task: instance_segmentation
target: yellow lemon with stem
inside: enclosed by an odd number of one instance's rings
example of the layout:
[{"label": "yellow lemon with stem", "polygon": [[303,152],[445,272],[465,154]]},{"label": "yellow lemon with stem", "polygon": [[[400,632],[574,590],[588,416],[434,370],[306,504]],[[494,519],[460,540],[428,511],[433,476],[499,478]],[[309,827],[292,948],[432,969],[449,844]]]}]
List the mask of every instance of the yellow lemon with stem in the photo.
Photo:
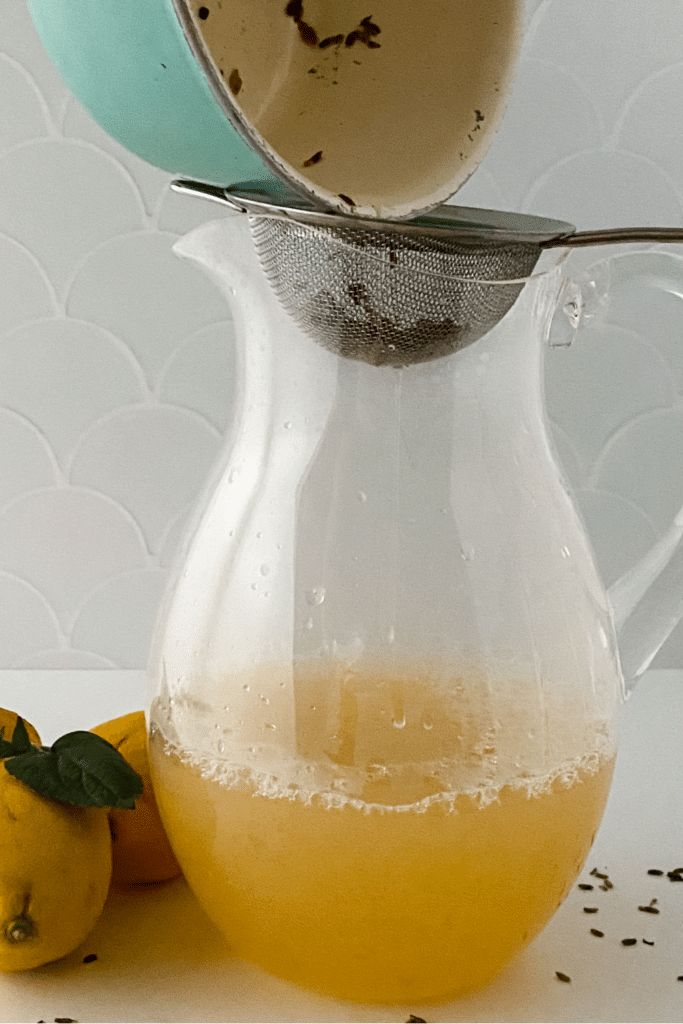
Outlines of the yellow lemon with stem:
[{"label": "yellow lemon with stem", "polygon": [[11,712],[2,712],[0,730],[0,971],[18,971],[33,968],[65,956],[83,942],[101,914],[108,893],[112,866],[111,837],[105,807],[133,807],[142,789],[141,780],[110,744],[88,732],[78,731],[67,734],[48,747],[37,744],[38,734]]},{"label": "yellow lemon with stem", "polygon": [[32,968],[63,957],[83,942],[100,916],[109,890],[112,859],[107,813],[103,808],[74,806],[40,796],[0,766],[0,971],[17,971]]}]

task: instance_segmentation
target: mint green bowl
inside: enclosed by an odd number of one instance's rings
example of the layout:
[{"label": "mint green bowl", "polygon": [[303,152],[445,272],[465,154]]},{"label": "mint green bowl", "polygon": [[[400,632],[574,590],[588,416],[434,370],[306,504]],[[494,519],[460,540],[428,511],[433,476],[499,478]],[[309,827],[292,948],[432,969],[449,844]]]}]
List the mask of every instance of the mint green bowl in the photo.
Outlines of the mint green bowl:
[{"label": "mint green bowl", "polygon": [[522,37],[525,0],[488,0],[484,3],[419,0],[420,33],[415,32],[415,0],[374,0],[371,17],[363,0],[147,0],[27,0],[34,22],[48,55],[77,99],[113,138],[146,161],[173,174],[223,186],[258,180],[273,186],[284,182],[315,205],[371,217],[406,219],[440,204],[452,196],[481,162],[499,126],[511,88]]},{"label": "mint green bowl", "polygon": [[45,50],[70,90],[100,126],[122,145],[151,164],[166,171],[225,185],[255,178],[277,180],[251,146],[242,137],[215,98],[205,74],[188,42],[189,20],[170,0],[28,0],[28,7]]}]

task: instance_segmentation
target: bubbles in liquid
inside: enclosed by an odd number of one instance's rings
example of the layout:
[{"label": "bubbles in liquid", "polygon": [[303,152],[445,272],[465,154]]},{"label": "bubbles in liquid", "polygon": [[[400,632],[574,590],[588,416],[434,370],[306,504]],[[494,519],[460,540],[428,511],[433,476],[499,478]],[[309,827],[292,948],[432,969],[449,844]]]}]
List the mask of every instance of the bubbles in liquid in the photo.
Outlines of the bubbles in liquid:
[{"label": "bubbles in liquid", "polygon": [[263,728],[266,730],[275,731],[276,729],[276,725],[272,723],[266,723]]},{"label": "bubbles in liquid", "polygon": [[259,695],[260,701],[265,704],[268,705],[270,702],[269,698],[262,694]]},{"label": "bubbles in liquid", "polygon": [[392,718],[392,723],[393,727],[400,730],[404,728],[406,724],[406,720],[405,715],[403,715]]},{"label": "bubbles in liquid", "polygon": [[422,725],[424,729],[429,731],[433,728],[434,724],[433,719],[428,715],[423,718]]},{"label": "bubbles in liquid", "polygon": [[243,683],[242,689],[245,691],[249,691],[250,689],[250,684],[246,683],[244,685]]},{"label": "bubbles in liquid", "polygon": [[313,606],[322,604],[326,595],[326,591],[324,587],[315,587],[306,591],[306,599],[308,604]]}]

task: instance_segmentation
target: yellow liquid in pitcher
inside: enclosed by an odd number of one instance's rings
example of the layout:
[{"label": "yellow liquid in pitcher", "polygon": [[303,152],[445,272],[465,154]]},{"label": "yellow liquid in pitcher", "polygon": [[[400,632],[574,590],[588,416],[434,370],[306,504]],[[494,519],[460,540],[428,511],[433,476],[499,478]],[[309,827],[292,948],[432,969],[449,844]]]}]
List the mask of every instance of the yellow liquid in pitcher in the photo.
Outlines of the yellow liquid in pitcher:
[{"label": "yellow liquid in pitcher", "polygon": [[486,983],[542,929],[567,894],[584,863],[603,813],[611,780],[614,756],[593,754],[552,779],[536,780],[533,788],[506,784],[484,801],[480,795],[452,794],[397,807],[339,799],[332,802],[323,794],[264,795],[259,777],[245,770],[230,785],[208,778],[165,745],[162,733],[154,729],[149,750],[160,813],[189,884],[236,954],[279,977],[317,991],[360,1002],[407,1002],[454,995]]}]

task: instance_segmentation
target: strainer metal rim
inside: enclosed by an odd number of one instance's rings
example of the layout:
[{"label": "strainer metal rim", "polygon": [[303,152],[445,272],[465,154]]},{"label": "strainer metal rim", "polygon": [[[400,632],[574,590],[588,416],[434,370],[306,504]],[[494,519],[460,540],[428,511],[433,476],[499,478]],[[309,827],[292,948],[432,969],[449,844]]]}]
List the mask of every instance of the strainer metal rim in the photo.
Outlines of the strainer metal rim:
[{"label": "strainer metal rim", "polygon": [[253,181],[227,187],[215,186],[179,178],[171,184],[174,190],[193,193],[232,206],[236,211],[254,216],[265,216],[316,226],[343,227],[361,231],[377,231],[417,237],[444,238],[464,244],[485,244],[493,246],[508,242],[534,244],[540,247],[551,240],[561,247],[563,238],[572,236],[577,229],[569,222],[520,213],[443,204],[430,212],[409,220],[390,220],[357,216],[319,209],[307,200],[283,187],[274,189],[271,183]]}]

